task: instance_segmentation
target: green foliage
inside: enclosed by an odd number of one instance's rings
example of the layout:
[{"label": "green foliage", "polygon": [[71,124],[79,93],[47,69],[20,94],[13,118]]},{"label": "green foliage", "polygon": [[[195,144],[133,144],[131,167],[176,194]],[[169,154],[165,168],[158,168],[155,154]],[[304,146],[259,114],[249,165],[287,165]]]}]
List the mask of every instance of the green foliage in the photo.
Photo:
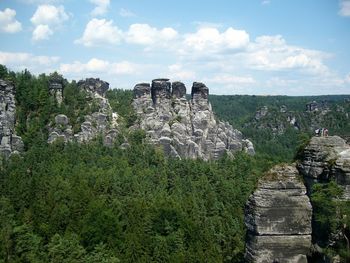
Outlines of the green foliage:
[{"label": "green foliage", "polygon": [[330,256],[339,255],[346,260],[350,260],[349,242],[350,232],[350,202],[341,199],[343,192],[342,188],[338,186],[336,182],[332,181],[325,184],[314,184],[312,191],[311,200],[313,207],[314,220],[313,233],[315,238],[321,246],[325,247],[325,249]]},{"label": "green foliage", "polygon": [[2,199],[1,204],[1,253],[13,263],[16,259],[28,262],[40,261],[59,262],[158,262],[239,262],[243,255],[245,231],[243,221],[243,208],[248,196],[254,188],[256,180],[262,172],[259,166],[260,160],[241,154],[233,160],[226,157],[218,162],[208,162],[189,160],[167,160],[161,152],[143,143],[144,133],[137,131],[130,135],[130,148],[126,150],[106,148],[98,142],[85,145],[56,143],[52,145],[34,145],[21,158],[13,156],[0,174]]},{"label": "green foliage", "polygon": [[114,112],[117,112],[124,120],[126,127],[129,127],[133,125],[137,118],[137,116],[132,106],[133,95],[133,91],[131,90],[113,89],[107,91],[106,96],[107,97],[112,108]]}]

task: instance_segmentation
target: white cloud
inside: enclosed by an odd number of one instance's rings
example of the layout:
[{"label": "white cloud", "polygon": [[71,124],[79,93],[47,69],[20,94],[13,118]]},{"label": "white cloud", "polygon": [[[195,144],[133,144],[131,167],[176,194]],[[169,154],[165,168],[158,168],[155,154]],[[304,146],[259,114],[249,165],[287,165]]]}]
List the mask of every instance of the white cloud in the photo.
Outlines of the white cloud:
[{"label": "white cloud", "polygon": [[59,6],[57,7],[53,5],[39,5],[37,9],[34,14],[30,20],[35,25],[58,25],[65,21],[69,19],[68,15],[65,11],[63,6]]},{"label": "white cloud", "polygon": [[69,19],[69,15],[65,11],[63,6],[59,6],[57,7],[53,5],[43,4],[45,5],[38,5],[37,9],[30,20],[35,27],[32,34],[32,39],[35,41],[45,40],[49,39],[51,35],[53,35],[55,29],[56,29],[65,21]]},{"label": "white cloud", "polygon": [[135,17],[136,15],[136,14],[126,9],[122,8],[119,10],[119,15],[123,17]]},{"label": "white cloud", "polygon": [[141,69],[139,65],[127,61],[117,62],[111,62],[95,58],[93,58],[88,61],[89,62],[83,63],[79,61],[76,61],[72,63],[65,63],[60,65],[59,71],[64,74],[80,74],[82,78],[84,74],[97,73],[101,73],[111,75],[127,75],[134,74]]},{"label": "white cloud", "polygon": [[53,32],[48,25],[43,25],[39,24],[34,30],[32,35],[32,39],[35,41],[44,40],[50,39],[49,38],[53,33]]},{"label": "white cloud", "polygon": [[55,65],[60,59],[59,57],[55,56],[37,56],[30,53],[18,52],[4,52],[0,51],[0,64],[4,64],[12,70],[23,70],[26,68],[35,73],[52,72]]},{"label": "white cloud", "polygon": [[12,9],[8,8],[7,8],[3,11],[0,10],[0,32],[10,33],[14,33],[18,32],[22,30],[22,26],[20,22],[15,19],[16,13],[16,11]]},{"label": "white cloud", "polygon": [[118,27],[113,25],[113,21],[111,20],[109,21],[105,19],[98,19],[94,18],[88,22],[84,31],[83,36],[79,39],[74,42],[89,47],[93,46],[110,45],[118,44],[122,39],[122,31],[118,29]]},{"label": "white cloud", "polygon": [[206,80],[209,82],[219,84],[229,84],[233,85],[237,84],[241,85],[252,84],[256,83],[256,82],[253,77],[249,76],[238,76],[229,74],[225,73],[227,74],[218,74],[209,79]]},{"label": "white cloud", "polygon": [[350,16],[350,0],[340,0],[340,6],[339,15],[344,16]]},{"label": "white cloud", "polygon": [[168,67],[169,73],[168,73],[171,78],[173,79],[177,79],[182,81],[187,80],[194,80],[196,77],[196,75],[194,71],[186,69],[183,68],[183,65],[179,64],[173,64],[169,66]]},{"label": "white cloud", "polygon": [[197,52],[213,53],[222,52],[228,50],[241,49],[245,47],[249,44],[249,36],[247,32],[243,30],[237,30],[230,27],[225,31],[221,33],[217,28],[211,27],[207,27],[201,28],[196,32],[191,34],[184,35],[184,49],[185,53],[194,51]]},{"label": "white cloud", "polygon": [[151,45],[155,44],[162,45],[177,38],[178,34],[178,32],[172,28],[168,27],[161,29],[154,28],[147,24],[132,24],[129,28],[128,32],[126,34],[126,42],[131,43],[143,45]]},{"label": "white cloud", "polygon": [[110,0],[90,0],[90,2],[96,6],[91,13],[92,16],[99,16],[103,15],[107,12],[110,5]]},{"label": "white cloud", "polygon": [[328,67],[324,64],[324,60],[330,57],[330,55],[324,52],[306,49],[300,47],[288,45],[283,37],[279,35],[275,36],[260,36],[252,44],[251,42],[246,53],[239,54],[239,57],[245,64],[249,68],[267,71],[295,70],[299,70],[305,73],[314,74],[324,74],[329,71]]}]

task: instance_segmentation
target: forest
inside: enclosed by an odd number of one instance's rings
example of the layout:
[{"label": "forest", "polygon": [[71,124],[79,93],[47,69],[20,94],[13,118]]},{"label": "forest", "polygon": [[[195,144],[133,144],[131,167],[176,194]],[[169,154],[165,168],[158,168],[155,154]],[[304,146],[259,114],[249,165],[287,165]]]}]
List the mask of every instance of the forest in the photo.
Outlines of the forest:
[{"label": "forest", "polygon": [[[132,91],[117,89],[108,91],[107,96],[113,109],[123,117],[124,127],[122,136],[126,137],[131,147],[124,149],[119,148],[123,140],[117,140],[113,147],[104,146],[100,137],[88,144],[58,142],[47,144],[48,126],[56,114],[66,114],[73,123],[73,129],[78,129],[86,114],[94,110],[85,103],[85,93],[79,90],[75,81],[70,82],[65,80],[64,99],[60,106],[48,93],[49,78],[57,77],[57,73],[35,76],[27,70],[17,73],[9,71],[5,66],[0,66],[0,78],[11,81],[16,85],[17,117],[16,132],[24,139],[25,151],[22,155],[13,155],[8,160],[0,159],[0,262],[146,262],[243,262],[245,238],[244,215],[244,205],[256,186],[258,179],[276,163],[293,161],[298,147],[308,141],[310,133],[289,131],[280,138],[268,138],[269,132],[251,135],[258,150],[256,156],[249,156],[244,153],[236,154],[234,159],[225,155],[219,161],[186,160],[168,159],[160,149],[144,143],[145,133],[139,130],[130,132],[127,128],[135,121],[135,115],[131,106]],[[256,111],[254,107],[235,115],[240,102],[234,105],[231,99],[226,110],[217,106],[222,97],[210,98],[219,117],[237,125]],[[316,201],[321,203],[328,198],[321,186]],[[334,211],[334,203],[329,203],[328,215]],[[266,139],[272,144],[260,144]]]}]

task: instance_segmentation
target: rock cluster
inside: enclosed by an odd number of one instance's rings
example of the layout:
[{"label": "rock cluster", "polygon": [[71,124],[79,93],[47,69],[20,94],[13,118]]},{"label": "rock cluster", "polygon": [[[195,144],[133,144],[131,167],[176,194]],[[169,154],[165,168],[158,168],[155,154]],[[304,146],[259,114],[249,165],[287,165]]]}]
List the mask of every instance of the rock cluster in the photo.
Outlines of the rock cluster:
[{"label": "rock cluster", "polygon": [[90,141],[95,138],[100,134],[102,134],[105,145],[112,146],[116,138],[119,133],[118,128],[118,113],[113,112],[107,98],[105,98],[105,94],[109,87],[108,83],[100,80],[91,78],[84,80],[78,82],[78,87],[85,90],[89,99],[86,101],[92,101],[97,104],[98,111],[92,113],[92,114],[84,116],[85,121],[81,124],[80,131],[74,134],[68,118],[66,115],[60,114],[55,117],[55,123],[51,127],[48,142],[51,143],[60,138],[64,141],[76,141],[81,143]]},{"label": "rock cluster", "polygon": [[133,106],[139,118],[139,121],[134,128],[140,128],[145,130],[151,143],[157,145],[162,146],[167,155],[178,158],[201,158],[205,160],[213,159],[217,159],[225,153],[231,153],[244,150],[250,154],[254,154],[254,148],[251,142],[243,139],[242,133],[233,128],[229,123],[216,120],[210,104],[208,100],[209,90],[203,83],[195,82],[193,84],[191,95],[191,100],[186,100],[186,88],[184,84],[180,82],[175,82],[171,83],[168,79],[154,79],[151,84],[145,83],[137,84],[134,88],[134,97]]},{"label": "rock cluster", "polygon": [[16,113],[15,94],[15,87],[10,83],[1,79],[0,80],[0,154],[6,156],[4,157],[9,157],[11,153],[14,153],[23,151],[24,146],[21,138],[15,134],[15,117]]},{"label": "rock cluster", "polygon": [[311,232],[312,208],[308,197],[306,194],[306,189],[301,179],[295,166],[285,166],[281,165],[275,167],[267,173],[265,177],[260,180],[257,190],[251,195],[247,203],[245,221],[248,230],[247,234],[246,249],[245,257],[247,262],[267,263],[276,262],[307,262],[307,255],[311,246]]},{"label": "rock cluster", "polygon": [[330,179],[334,179],[344,190],[344,199],[350,200],[350,145],[343,139],[337,136],[330,136],[326,137],[313,137],[310,142],[305,148],[302,154],[301,162],[298,166],[299,171],[303,175],[309,192],[310,192],[313,184],[316,183],[328,182]]}]

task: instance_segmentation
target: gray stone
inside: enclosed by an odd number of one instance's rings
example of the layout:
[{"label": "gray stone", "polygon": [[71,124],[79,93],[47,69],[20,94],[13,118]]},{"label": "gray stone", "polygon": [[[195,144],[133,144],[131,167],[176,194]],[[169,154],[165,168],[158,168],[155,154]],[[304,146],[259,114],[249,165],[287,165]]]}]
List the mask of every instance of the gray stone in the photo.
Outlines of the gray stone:
[{"label": "gray stone", "polygon": [[69,120],[67,116],[62,114],[60,114],[55,117],[55,121],[56,125],[62,125],[67,126],[69,122]]},{"label": "gray stone", "polygon": [[146,96],[150,95],[151,91],[151,88],[149,83],[139,83],[141,84],[137,84],[134,88],[134,96],[137,98],[144,96]]},{"label": "gray stone", "polygon": [[[172,140],[166,151],[167,154],[181,158],[202,158],[205,160],[220,158],[226,151],[232,153],[243,150],[243,136],[239,131],[234,129],[230,124],[218,121],[215,117],[208,99],[209,89],[202,83],[194,82],[192,89],[192,99],[188,102],[185,95],[186,89],[183,83],[179,82],[170,83],[168,79],[157,79],[152,81],[151,94],[148,91],[144,92],[146,84],[139,84],[135,86],[133,106],[138,115],[140,122],[134,125],[133,129],[141,128],[145,130],[150,143],[158,144],[161,137],[166,137]],[[254,155],[254,148],[251,141],[244,150]]]},{"label": "gray stone", "polygon": [[106,91],[109,89],[109,83],[106,82],[101,80],[98,78],[88,78],[84,80],[80,80],[77,84],[79,88],[83,89],[89,93],[93,94],[97,94],[102,97],[106,97],[105,96]]},{"label": "gray stone", "polygon": [[298,166],[299,171],[303,175],[309,192],[310,192],[314,183],[320,183],[327,182],[333,178],[344,190],[343,198],[349,200],[350,200],[350,145],[347,144],[345,140],[337,136],[330,136],[328,137],[313,137],[310,142],[305,148],[302,153],[301,161]]},{"label": "gray stone", "polygon": [[24,145],[21,137],[17,136],[15,132],[16,118],[15,120],[16,112],[15,93],[15,89],[14,85],[10,82],[0,79],[0,154],[4,155],[7,159],[13,151],[20,152],[24,150]]},{"label": "gray stone", "polygon": [[245,257],[247,262],[307,262],[306,256],[309,252],[311,245],[311,232],[312,208],[304,186],[295,166],[289,166],[281,165],[273,168],[260,180],[256,191],[250,197],[246,205],[245,218],[245,222],[248,231],[247,233],[246,252]]},{"label": "gray stone", "polygon": [[186,96],[186,89],[185,85],[181,82],[173,82],[172,85],[172,97],[178,98],[182,98]]}]

